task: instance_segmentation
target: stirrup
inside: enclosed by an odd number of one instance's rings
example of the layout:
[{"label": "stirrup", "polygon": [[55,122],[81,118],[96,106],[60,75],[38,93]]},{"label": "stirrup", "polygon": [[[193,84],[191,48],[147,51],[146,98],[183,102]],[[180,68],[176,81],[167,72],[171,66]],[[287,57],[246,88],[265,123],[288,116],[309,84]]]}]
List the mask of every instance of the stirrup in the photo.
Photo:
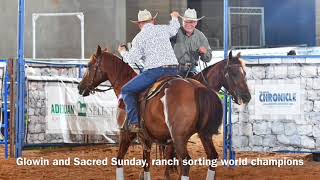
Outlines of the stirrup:
[{"label": "stirrup", "polygon": [[141,129],[138,124],[129,124],[128,128],[128,132],[129,131],[133,133],[137,133],[141,132]]}]

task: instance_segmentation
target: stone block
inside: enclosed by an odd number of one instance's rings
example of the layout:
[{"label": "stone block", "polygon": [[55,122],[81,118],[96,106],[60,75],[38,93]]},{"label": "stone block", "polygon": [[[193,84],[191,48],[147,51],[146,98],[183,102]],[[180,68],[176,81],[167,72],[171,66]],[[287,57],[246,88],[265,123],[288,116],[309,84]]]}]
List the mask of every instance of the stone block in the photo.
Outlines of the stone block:
[{"label": "stone block", "polygon": [[283,79],[287,78],[288,74],[288,70],[286,65],[279,65],[277,66],[274,67],[275,74],[274,72],[275,76],[274,78],[279,79]]},{"label": "stone block", "polygon": [[249,137],[249,146],[253,147],[256,146],[262,146],[262,137],[261,136],[257,136],[253,135],[254,136]]},{"label": "stone block", "polygon": [[312,86],[313,82],[313,79],[311,78],[306,78],[304,79],[306,83],[306,89],[309,90],[313,88]]},{"label": "stone block", "polygon": [[320,112],[320,101],[319,100],[315,100],[317,101],[314,101],[314,104],[313,111],[318,112]]},{"label": "stone block", "polygon": [[312,89],[316,90],[320,90],[320,78],[318,77],[319,78],[314,78],[313,81],[312,85]]},{"label": "stone block", "polygon": [[262,79],[266,78],[266,72],[264,67],[263,67],[256,66],[252,67],[252,73],[251,71],[253,78],[254,79]]},{"label": "stone block", "polygon": [[252,147],[252,150],[250,151],[257,152],[264,152],[264,147],[262,146],[256,146]]},{"label": "stone block", "polygon": [[296,65],[288,65],[288,71],[287,69],[288,73],[288,78],[293,78],[300,77],[301,73],[301,67]]},{"label": "stone block", "polygon": [[249,143],[249,138],[246,136],[233,136],[233,147],[241,148],[242,147],[248,147]]},{"label": "stone block", "polygon": [[306,65],[301,68],[301,73],[302,77],[317,77],[317,67],[315,66],[310,66]]},{"label": "stone block", "polygon": [[301,140],[299,135],[288,136],[284,135],[277,135],[277,139],[279,142],[280,143],[286,145],[294,145],[298,146],[301,145]]},{"label": "stone block", "polygon": [[299,135],[304,135],[311,136],[312,134],[313,129],[312,125],[299,125],[301,126],[297,126],[297,130]]},{"label": "stone block", "polygon": [[285,123],[284,125],[285,131],[285,135],[290,136],[296,134],[297,134],[297,127],[295,123]]},{"label": "stone block", "polygon": [[312,135],[317,138],[320,138],[320,125],[318,124],[319,125],[314,125],[312,131]]},{"label": "stone block", "polygon": [[304,110],[304,112],[311,112],[312,111],[314,107],[312,106],[314,106],[313,101],[309,100],[305,100],[303,108]]},{"label": "stone block", "polygon": [[276,145],[277,140],[276,136],[272,135],[268,135],[264,136],[262,141],[262,145],[266,147],[271,147]]},{"label": "stone block", "polygon": [[252,128],[252,124],[250,123],[242,123],[241,125],[240,123],[239,129],[239,133],[242,135],[248,136],[252,136],[253,134]]},{"label": "stone block", "polygon": [[253,126],[253,134],[260,135],[270,134],[271,133],[271,129],[269,127],[267,122],[261,122],[257,123],[254,123]]},{"label": "stone block", "polygon": [[313,149],[315,148],[316,144],[314,139],[310,137],[306,136],[301,136],[301,144],[304,148]]},{"label": "stone block", "polygon": [[284,134],[284,124],[282,122],[274,121],[271,125],[271,130],[272,134]]}]

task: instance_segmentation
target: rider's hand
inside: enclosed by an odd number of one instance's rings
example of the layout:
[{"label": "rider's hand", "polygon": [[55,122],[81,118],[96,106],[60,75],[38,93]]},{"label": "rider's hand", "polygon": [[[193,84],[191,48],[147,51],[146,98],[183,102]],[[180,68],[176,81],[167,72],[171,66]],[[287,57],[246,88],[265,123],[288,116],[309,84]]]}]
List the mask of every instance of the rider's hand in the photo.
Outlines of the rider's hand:
[{"label": "rider's hand", "polygon": [[207,53],[207,49],[204,47],[200,47],[199,50],[199,54],[202,55],[206,54]]},{"label": "rider's hand", "polygon": [[180,16],[179,13],[180,12],[174,11],[173,10],[171,14],[170,14],[172,18],[178,18]]},{"label": "rider's hand", "polygon": [[121,55],[126,51],[126,47],[122,46],[120,46],[118,47],[118,51]]}]

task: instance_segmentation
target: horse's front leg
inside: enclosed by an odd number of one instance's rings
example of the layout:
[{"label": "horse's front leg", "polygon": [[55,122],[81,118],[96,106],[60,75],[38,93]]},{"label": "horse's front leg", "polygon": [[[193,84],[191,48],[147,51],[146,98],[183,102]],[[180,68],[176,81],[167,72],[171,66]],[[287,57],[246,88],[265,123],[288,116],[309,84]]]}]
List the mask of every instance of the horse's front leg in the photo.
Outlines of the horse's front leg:
[{"label": "horse's front leg", "polygon": [[[212,162],[217,161],[218,157],[218,154],[212,141],[212,135],[210,134],[203,134],[199,133],[199,136],[204,148],[207,155],[207,158],[211,160]],[[210,166],[208,167],[207,178],[207,180],[214,180],[215,178],[216,163],[214,163]]]},{"label": "horse's front leg", "polygon": [[119,164],[119,162],[122,162],[127,151],[132,141],[135,139],[136,135],[135,133],[131,133],[127,131],[120,131],[120,137],[119,148],[117,156],[117,162],[116,175],[116,179],[119,180],[124,180],[124,172],[122,164]]}]

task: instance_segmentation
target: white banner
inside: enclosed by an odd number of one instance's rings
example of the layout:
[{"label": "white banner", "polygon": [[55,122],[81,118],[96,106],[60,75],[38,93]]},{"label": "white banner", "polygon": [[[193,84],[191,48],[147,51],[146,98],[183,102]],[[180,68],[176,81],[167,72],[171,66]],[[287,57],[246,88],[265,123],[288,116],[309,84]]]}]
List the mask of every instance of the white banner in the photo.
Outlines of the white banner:
[{"label": "white banner", "polygon": [[118,131],[118,127],[116,119],[117,107],[117,99],[113,91],[102,92],[98,92],[87,97],[83,97],[78,94],[77,84],[72,83],[54,82],[46,83],[45,91],[46,93],[46,102],[47,112],[46,118],[47,126],[46,133],[53,134],[59,133],[60,134],[89,134],[114,135]]},{"label": "white banner", "polygon": [[255,85],[255,115],[270,115],[270,114],[274,115],[278,114],[279,115],[297,115],[301,113],[301,94],[300,83],[298,84],[271,84]]}]

